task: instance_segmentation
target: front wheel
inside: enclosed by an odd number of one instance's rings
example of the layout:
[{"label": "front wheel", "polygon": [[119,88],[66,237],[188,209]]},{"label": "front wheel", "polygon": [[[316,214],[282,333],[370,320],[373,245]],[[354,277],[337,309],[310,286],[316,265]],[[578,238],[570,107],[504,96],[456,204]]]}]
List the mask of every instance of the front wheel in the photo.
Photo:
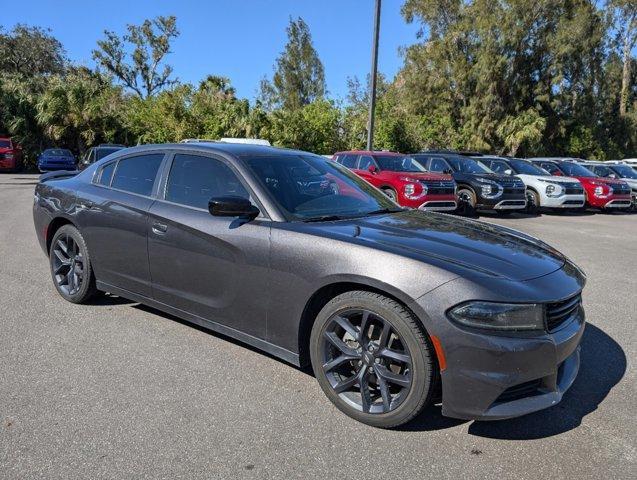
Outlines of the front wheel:
[{"label": "front wheel", "polygon": [[368,425],[384,428],[396,427],[409,421],[421,412],[430,401],[438,380],[438,374],[430,341],[425,331],[411,313],[395,301],[379,294],[365,291],[350,291],[335,297],[319,313],[311,333],[310,353],[314,373],[323,391],[336,407],[349,416]]},{"label": "front wheel", "polygon": [[66,300],[73,303],[86,303],[97,291],[87,246],[80,232],[72,225],[63,225],[55,234],[52,240],[49,255],[51,272],[55,287],[60,295]]},{"label": "front wheel", "polygon": [[457,191],[457,195],[459,206],[459,212],[464,215],[469,216],[475,216],[476,212],[477,199],[475,193],[471,189],[467,188],[461,188]]},{"label": "front wheel", "polygon": [[382,189],[383,193],[393,201],[397,203],[398,202],[397,193],[391,188],[384,188]]}]

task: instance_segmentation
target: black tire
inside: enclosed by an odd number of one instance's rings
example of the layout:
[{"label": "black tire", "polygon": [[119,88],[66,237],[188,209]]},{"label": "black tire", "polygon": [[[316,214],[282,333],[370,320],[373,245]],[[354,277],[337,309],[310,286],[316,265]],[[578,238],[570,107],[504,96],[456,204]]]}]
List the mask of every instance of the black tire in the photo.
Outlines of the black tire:
[{"label": "black tire", "polygon": [[469,187],[462,186],[458,188],[457,192],[458,204],[459,205],[458,210],[462,215],[471,216],[471,217],[476,216],[477,210],[476,212],[477,198],[475,192]]},{"label": "black tire", "polygon": [[539,194],[535,191],[528,188],[526,192],[527,206],[527,212],[531,214],[539,214],[541,206]]},{"label": "black tire", "polygon": [[94,276],[91,265],[89,253],[85,241],[77,228],[72,225],[64,225],[56,231],[52,240],[49,254],[51,274],[55,286],[59,294],[67,301],[78,304],[85,303],[97,293]]},{"label": "black tire", "polygon": [[[310,352],[313,370],[321,388],[333,404],[345,414],[361,422],[375,427],[390,428],[407,423],[420,413],[430,402],[440,378],[429,337],[417,319],[399,303],[380,294],[366,291],[350,291],[333,298],[318,314],[311,333]],[[352,326],[359,340],[345,340]],[[345,348],[352,355],[356,352],[361,352],[357,358],[346,356],[341,348]],[[348,325],[350,329],[341,328],[343,318],[349,314]],[[362,312],[360,323],[354,327],[357,311]],[[336,347],[330,336],[340,339],[342,347]],[[363,400],[361,382],[366,385],[367,394]],[[345,384],[352,384],[346,391],[336,392]],[[368,320],[363,320],[364,312],[368,312]],[[342,340],[335,332],[343,331]],[[330,356],[330,349],[336,353]],[[385,327],[390,332],[385,335]],[[408,358],[407,362],[400,358]]]},{"label": "black tire", "polygon": [[391,200],[397,203],[398,203],[398,196],[396,191],[391,188],[387,187],[383,187],[385,188],[382,188],[383,193],[388,196]]}]

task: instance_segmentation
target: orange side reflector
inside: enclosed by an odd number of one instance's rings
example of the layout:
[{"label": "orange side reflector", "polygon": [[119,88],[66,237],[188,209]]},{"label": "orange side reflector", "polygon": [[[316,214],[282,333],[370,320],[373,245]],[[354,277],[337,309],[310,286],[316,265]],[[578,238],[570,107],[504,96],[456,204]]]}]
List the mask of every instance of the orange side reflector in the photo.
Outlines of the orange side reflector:
[{"label": "orange side reflector", "polygon": [[444,371],[446,368],[446,360],[443,348],[439,338],[435,335],[431,335],[430,337],[432,341],[437,357],[440,369],[440,371]]}]

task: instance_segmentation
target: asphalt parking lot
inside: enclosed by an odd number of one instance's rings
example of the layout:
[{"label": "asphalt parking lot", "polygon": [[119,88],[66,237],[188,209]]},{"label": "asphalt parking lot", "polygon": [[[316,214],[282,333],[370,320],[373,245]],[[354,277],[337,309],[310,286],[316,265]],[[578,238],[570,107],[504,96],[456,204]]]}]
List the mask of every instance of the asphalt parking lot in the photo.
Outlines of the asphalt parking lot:
[{"label": "asphalt parking lot", "polygon": [[325,398],[314,378],[305,372],[225,338],[194,327],[156,311],[112,296],[90,306],[71,305],[60,298],[52,285],[46,260],[33,233],[31,210],[36,175],[1,174],[0,183],[0,479],[143,478],[225,479],[232,478],[536,478],[637,478],[637,384],[634,366],[637,359],[637,274],[637,215],[601,214],[482,217],[535,235],[564,252],[589,274],[584,298],[589,324],[584,336],[581,374],[560,405],[523,418],[498,422],[466,422],[443,418],[435,405],[401,431],[384,431],[360,424],[338,412]]}]

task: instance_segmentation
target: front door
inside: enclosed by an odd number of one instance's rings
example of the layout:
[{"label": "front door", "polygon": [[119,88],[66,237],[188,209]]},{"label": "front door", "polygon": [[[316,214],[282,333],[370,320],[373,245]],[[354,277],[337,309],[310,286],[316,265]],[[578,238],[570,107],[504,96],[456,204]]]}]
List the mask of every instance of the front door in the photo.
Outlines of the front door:
[{"label": "front door", "polygon": [[232,217],[215,217],[208,212],[208,202],[213,197],[232,195],[250,198],[248,191],[235,172],[224,160],[211,155],[176,153],[173,158],[164,193],[150,208],[148,223],[148,248],[154,299],[194,315],[241,331],[259,338],[265,338],[270,246],[270,221],[263,217],[248,221]]}]

